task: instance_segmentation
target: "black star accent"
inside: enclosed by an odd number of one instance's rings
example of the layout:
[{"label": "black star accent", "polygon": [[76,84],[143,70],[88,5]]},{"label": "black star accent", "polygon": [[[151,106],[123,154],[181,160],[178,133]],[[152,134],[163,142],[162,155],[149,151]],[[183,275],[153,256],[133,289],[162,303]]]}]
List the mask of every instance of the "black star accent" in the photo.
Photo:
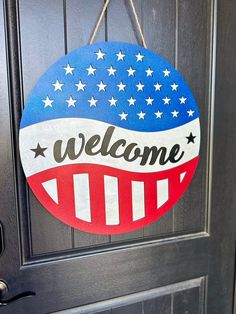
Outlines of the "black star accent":
[{"label": "black star accent", "polygon": [[47,148],[48,147],[43,148],[41,147],[39,143],[38,143],[36,148],[34,149],[29,149],[35,153],[35,154],[34,158],[37,158],[39,156],[45,157],[44,152]]},{"label": "black star accent", "polygon": [[194,140],[196,137],[197,136],[193,136],[192,131],[188,137],[185,137],[188,139],[188,143],[187,144],[191,143],[195,143]]}]

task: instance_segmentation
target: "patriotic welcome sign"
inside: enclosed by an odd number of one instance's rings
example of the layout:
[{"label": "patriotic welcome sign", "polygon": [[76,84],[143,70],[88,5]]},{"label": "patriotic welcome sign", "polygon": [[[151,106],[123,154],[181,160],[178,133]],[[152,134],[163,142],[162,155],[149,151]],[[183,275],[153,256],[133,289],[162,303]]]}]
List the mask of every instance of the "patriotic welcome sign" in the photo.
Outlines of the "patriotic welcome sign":
[{"label": "patriotic welcome sign", "polygon": [[198,161],[200,141],[200,129],[198,109],[192,93],[181,75],[166,61],[155,53],[136,45],[118,42],[104,42],[83,47],[63,57],[42,76],[34,88],[28,100],[22,116],[20,127],[20,153],[24,171],[31,189],[42,204],[50,213],[68,225],[84,231],[100,234],[115,234],[127,232],[143,227],[155,221],[168,211],[178,200],[187,188],[194,174]]}]

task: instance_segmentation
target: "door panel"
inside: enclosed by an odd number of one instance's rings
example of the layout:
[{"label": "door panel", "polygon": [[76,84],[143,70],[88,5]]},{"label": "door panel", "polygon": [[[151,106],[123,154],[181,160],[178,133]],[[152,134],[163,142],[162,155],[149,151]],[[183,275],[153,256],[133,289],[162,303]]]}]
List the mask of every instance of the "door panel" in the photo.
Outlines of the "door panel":
[{"label": "door panel", "polygon": [[127,296],[114,299],[104,302],[99,302],[96,304],[90,305],[86,305],[82,307],[63,311],[56,312],[55,314],[73,314],[77,313],[90,314],[96,313],[121,314],[149,314],[153,313],[168,314],[186,313],[197,314],[203,313],[205,305],[204,292],[206,282],[204,277],[198,278],[168,286],[145,291]]},{"label": "door panel", "polygon": [[[166,0],[134,1],[141,21],[148,47],[166,58],[183,74],[192,90],[200,109],[201,127],[201,144],[200,161],[192,183],[177,205],[158,221],[143,229],[122,235],[95,235],[75,230],[55,219],[43,208],[28,188],[21,167],[18,151],[18,128],[23,104],[37,80],[48,67],[64,54],[87,44],[104,0],[33,0],[2,0],[0,8],[0,44],[2,48],[0,56],[0,144],[1,148],[0,217],[4,233],[4,250],[0,258],[0,277],[8,282],[9,297],[25,291],[34,291],[36,296],[18,301],[4,308],[3,313],[47,313],[66,310],[62,313],[159,313],[189,313],[230,314],[232,308],[233,288],[235,222],[235,194],[234,190],[236,150],[235,117],[234,103],[235,97],[236,66],[234,60],[236,38],[236,3],[232,0]],[[96,37],[96,41],[112,40],[139,43],[139,38],[127,0],[112,0]]]},{"label": "door panel", "polygon": [[132,287],[132,293],[144,291],[181,282],[202,276],[207,270],[204,259],[209,243],[209,238],[202,237],[191,240],[182,241],[178,245],[175,243],[171,243],[164,245],[149,244],[138,248],[124,249],[106,253],[87,255],[79,259],[68,258],[56,262],[46,263],[44,262],[22,267],[20,272],[21,278],[17,278],[18,283],[23,280],[24,284],[19,288],[16,282],[12,282],[11,287],[12,291],[16,291],[25,287],[31,290],[37,288],[37,295],[18,304],[16,303],[5,310],[12,309],[17,309],[23,313],[27,313],[25,309],[30,306],[34,309],[34,313],[49,313],[61,309],[66,309],[78,306],[129,295]]},{"label": "door panel", "polygon": [[[25,100],[38,79],[47,68],[65,53],[64,42],[63,7],[63,1],[19,1],[19,8],[21,47],[22,77],[23,100]],[[44,209],[29,189],[28,205],[30,238],[29,241],[31,242],[33,255],[38,254],[68,249],[72,248],[72,237],[71,228],[55,219],[49,214],[44,215]],[[32,37],[32,33],[39,34],[35,37]]]},{"label": "door panel", "polygon": [[[212,6],[210,1],[177,1],[160,1],[145,2],[136,1],[136,8],[142,21],[144,32],[149,48],[166,57],[174,64],[187,79],[199,105],[202,124],[202,133],[201,156],[197,172],[190,187],[174,208],[158,221],[145,228],[123,235],[99,236],[75,230],[58,221],[44,210],[30,190],[29,193],[28,209],[30,237],[27,241],[31,243],[33,256],[71,250],[101,246],[111,247],[113,243],[129,241],[146,241],[150,237],[155,238],[200,232],[206,230],[205,226],[207,213],[207,179],[206,175],[208,154],[207,137],[210,118],[210,104],[209,100],[210,86],[209,76],[212,41],[212,25],[211,14]],[[22,66],[22,88],[25,100],[28,96],[37,79],[47,68],[51,64],[65,53],[88,43],[90,35],[102,5],[102,1],[51,1],[35,1],[21,0],[19,4],[21,58]],[[138,37],[128,1],[112,0],[108,9],[106,17],[99,31],[96,41],[107,40],[138,42]],[[88,4],[91,10],[85,10]],[[118,26],[122,19],[122,27]]]}]

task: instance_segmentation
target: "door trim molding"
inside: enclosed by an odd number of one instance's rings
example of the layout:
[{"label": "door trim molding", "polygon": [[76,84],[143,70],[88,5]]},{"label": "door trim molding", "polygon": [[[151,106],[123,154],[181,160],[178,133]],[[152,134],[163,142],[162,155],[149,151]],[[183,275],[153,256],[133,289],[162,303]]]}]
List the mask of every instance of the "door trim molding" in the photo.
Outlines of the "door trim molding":
[{"label": "door trim molding", "polygon": [[108,300],[73,308],[60,311],[54,312],[54,314],[89,314],[109,310],[115,307],[115,308],[149,300],[152,299],[163,296],[170,295],[174,293],[194,288],[199,288],[201,292],[199,301],[201,308],[199,314],[203,314],[205,301],[204,297],[205,293],[206,277],[201,277],[181,282],[144,291],[139,292],[125,296],[115,298]]}]

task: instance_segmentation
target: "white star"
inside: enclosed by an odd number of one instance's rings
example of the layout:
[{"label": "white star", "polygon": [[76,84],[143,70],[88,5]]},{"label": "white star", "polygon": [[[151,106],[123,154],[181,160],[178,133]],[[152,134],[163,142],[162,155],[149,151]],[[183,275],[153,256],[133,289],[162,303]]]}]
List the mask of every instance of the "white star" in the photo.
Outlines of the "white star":
[{"label": "white star", "polygon": [[93,97],[89,100],[87,101],[90,103],[90,107],[95,106],[96,108],[96,104],[98,100],[94,99],[94,97]]},{"label": "white star", "polygon": [[72,107],[71,106],[75,107],[76,100],[75,100],[70,96],[69,100],[66,100],[67,104],[68,102],[68,107]]},{"label": "white star", "polygon": [[143,85],[140,81],[136,86],[137,87],[137,91],[143,91],[144,85],[144,83]]},{"label": "white star", "polygon": [[113,97],[109,100],[108,101],[110,102],[110,106],[116,106],[117,99],[113,99],[115,98]]},{"label": "white star", "polygon": [[170,102],[171,99],[167,97],[166,97],[163,99],[164,103],[164,104],[168,104],[169,106]]},{"label": "white star", "polygon": [[119,91],[124,91],[126,86],[126,85],[121,82],[119,82],[121,83],[116,86],[119,88]]},{"label": "white star", "polygon": [[128,76],[134,76],[134,73],[137,71],[135,70],[131,67],[126,71],[128,72]]},{"label": "white star", "polygon": [[155,100],[153,99],[149,97],[150,98],[145,99],[147,103],[147,105],[152,105],[153,101]]},{"label": "white star", "polygon": [[91,64],[90,67],[86,69],[88,72],[88,76],[92,74],[93,75],[95,75],[96,68],[93,68]]},{"label": "white star", "polygon": [[191,110],[187,111],[189,117],[192,116],[193,116],[193,115],[195,111],[194,111],[190,109]]},{"label": "white star", "polygon": [[176,119],[179,113],[178,111],[174,110],[175,111],[171,112],[173,119],[175,117]]},{"label": "white star", "polygon": [[152,75],[154,71],[149,67],[145,72],[147,73],[147,77],[149,76],[153,76]]},{"label": "white star", "polygon": [[188,98],[186,98],[182,96],[183,97],[179,98],[180,102],[180,104],[185,104],[187,99]]},{"label": "white star", "polygon": [[127,120],[127,118],[128,114],[127,114],[123,112],[120,114],[119,115],[121,118],[121,120]]},{"label": "white star", "polygon": [[52,102],[53,104],[54,100],[50,100],[48,96],[47,96],[45,100],[41,100],[44,102],[44,108],[49,107],[47,106],[52,107]]},{"label": "white star", "polygon": [[61,92],[62,90],[62,86],[65,85],[61,83],[57,80],[56,82],[52,84],[54,87],[54,91],[60,90]]},{"label": "white star", "polygon": [[129,106],[134,105],[135,105],[136,99],[135,100],[132,96],[129,100],[128,98]]},{"label": "white star", "polygon": [[115,73],[117,70],[111,66],[110,67],[110,68],[106,70],[109,72],[109,76],[113,75],[114,77],[115,75]]},{"label": "white star", "polygon": [[136,115],[140,116],[139,117],[139,119],[144,119],[144,118],[146,114],[147,113],[143,113],[142,111]]},{"label": "white star", "polygon": [[157,82],[154,86],[155,87],[155,91],[160,91],[160,90],[162,86],[162,85]]},{"label": "white star", "polygon": [[122,60],[123,61],[125,56],[126,55],[121,52],[123,51],[121,51],[115,55],[118,57],[117,60],[118,61]]},{"label": "white star", "polygon": [[77,91],[81,91],[80,90],[84,91],[86,89],[84,89],[86,85],[87,84],[83,84],[83,83],[80,79],[79,83],[75,84],[77,87]]},{"label": "white star", "polygon": [[167,68],[162,72],[164,73],[164,77],[167,77],[165,76],[169,77],[171,72],[171,70],[170,72]]},{"label": "white star", "polygon": [[99,87],[99,91],[105,91],[105,89],[107,85],[105,84],[101,81],[99,84],[96,85]]},{"label": "white star", "polygon": [[97,56],[97,60],[102,59],[103,61],[105,54],[105,53],[100,50],[102,49],[99,49],[99,51],[95,53]]},{"label": "white star", "polygon": [[144,57],[140,52],[136,55],[137,61],[137,62],[142,61],[142,60]]},{"label": "white star", "polygon": [[155,113],[157,119],[158,118],[162,118],[162,115],[164,113],[159,111],[159,110]]},{"label": "white star", "polygon": [[174,83],[170,86],[172,87],[172,91],[177,91],[178,87],[179,86],[175,83]]},{"label": "white star", "polygon": [[73,70],[76,68],[71,67],[69,63],[68,62],[67,67],[64,67],[65,72],[66,76],[68,74],[73,74]]}]

